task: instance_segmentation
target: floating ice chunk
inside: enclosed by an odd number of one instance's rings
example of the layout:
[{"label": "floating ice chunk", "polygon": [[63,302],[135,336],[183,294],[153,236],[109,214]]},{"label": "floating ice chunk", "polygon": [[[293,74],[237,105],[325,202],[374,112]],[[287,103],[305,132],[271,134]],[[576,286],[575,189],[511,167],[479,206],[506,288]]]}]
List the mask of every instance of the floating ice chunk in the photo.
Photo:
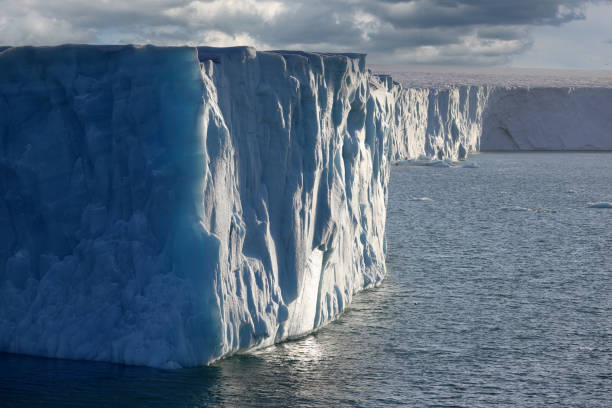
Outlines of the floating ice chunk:
[{"label": "floating ice chunk", "polygon": [[504,207],[500,208],[501,211],[512,212],[527,212],[532,211],[532,209],[524,207],[516,206],[513,206],[509,207]]},{"label": "floating ice chunk", "polygon": [[395,164],[408,166],[421,167],[439,167],[444,168],[457,167],[452,161],[448,160],[435,160],[419,158],[420,159],[414,159],[402,160],[395,162]]},{"label": "floating ice chunk", "polygon": [[594,203],[588,203],[587,206],[588,208],[605,209],[612,209],[612,203],[610,202],[598,202]]},{"label": "floating ice chunk", "polygon": [[512,206],[508,207],[503,207],[500,209],[501,211],[512,212],[533,212],[531,211],[538,213],[556,213],[557,211],[553,209],[540,207],[532,209],[532,208],[523,207],[519,206]]},{"label": "floating ice chunk", "polygon": [[428,197],[412,197],[408,200],[411,201],[422,201],[420,202],[429,201],[433,201],[433,199]]},{"label": "floating ice chunk", "polygon": [[547,208],[537,208],[535,211],[538,213],[557,213],[557,211],[553,209]]},{"label": "floating ice chunk", "polygon": [[446,168],[455,167],[455,166],[451,161],[445,160],[442,160],[438,161],[434,161],[429,165],[433,167],[437,167]]}]

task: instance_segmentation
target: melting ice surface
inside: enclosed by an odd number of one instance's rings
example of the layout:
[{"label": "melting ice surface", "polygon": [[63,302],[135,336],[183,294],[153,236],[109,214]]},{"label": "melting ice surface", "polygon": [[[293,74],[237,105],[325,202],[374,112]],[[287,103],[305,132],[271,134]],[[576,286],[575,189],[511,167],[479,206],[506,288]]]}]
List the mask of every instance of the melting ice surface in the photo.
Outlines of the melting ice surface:
[{"label": "melting ice surface", "polygon": [[[612,211],[586,208],[588,202],[612,202],[612,153],[484,153],[470,158],[479,168],[393,166],[387,220],[388,277],[380,287],[359,294],[340,319],[307,338],[274,346],[249,355],[232,356],[207,367],[169,371],[109,364],[0,355],[0,396],[20,406],[186,406],[292,406],[315,407],[342,406],[382,407],[391,406],[524,407],[543,406],[566,407],[608,407],[612,393],[612,302],[612,228]],[[499,209],[513,206],[532,209],[549,208],[555,212],[507,212]],[[432,202],[409,201],[411,197],[432,197]]]}]

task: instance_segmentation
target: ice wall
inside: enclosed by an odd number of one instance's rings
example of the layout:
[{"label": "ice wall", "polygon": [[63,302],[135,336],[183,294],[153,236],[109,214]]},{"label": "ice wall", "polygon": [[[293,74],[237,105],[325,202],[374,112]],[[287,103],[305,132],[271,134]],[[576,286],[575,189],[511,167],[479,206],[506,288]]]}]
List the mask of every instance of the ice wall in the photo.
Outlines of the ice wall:
[{"label": "ice wall", "polygon": [[372,68],[384,77],[391,75],[404,86],[397,96],[398,112],[395,129],[391,142],[393,159],[398,160],[420,155],[460,159],[464,151],[521,150],[612,150],[612,71],[597,71],[456,67],[436,67],[377,65]]},{"label": "ice wall", "polygon": [[[265,345],[287,338],[303,335],[324,324],[341,312],[357,291],[380,281],[385,273],[383,248],[387,179],[387,138],[379,128],[387,126],[380,111],[374,108],[370,94],[364,55],[332,55],[291,52],[255,52],[252,48],[216,49],[200,47],[198,51],[205,79],[211,89],[217,90],[213,100],[224,120],[228,135],[227,148],[233,154],[233,167],[224,158],[213,171],[229,174],[222,186],[234,185],[232,191],[221,191],[218,202],[206,205],[204,222],[208,230],[229,246],[222,245],[220,270],[217,284],[220,314],[222,355],[244,347]],[[229,193],[234,211],[220,212]],[[208,149],[209,153],[218,150],[216,142]]]},{"label": "ice wall", "polygon": [[612,87],[585,87],[581,88],[561,87],[517,88],[497,87],[492,93],[488,101],[483,119],[480,146],[481,151],[500,150],[516,151],[521,150],[612,150]]},{"label": "ice wall", "polygon": [[393,90],[395,103],[394,125],[391,134],[391,160],[400,160],[418,157],[459,160],[466,158],[468,153],[479,151],[535,151],[558,150],[612,150],[612,87],[581,88],[561,87],[534,88],[475,85],[447,86],[439,88],[406,88],[395,85]]},{"label": "ice wall", "polygon": [[378,283],[384,276],[384,239],[390,98],[379,101],[371,95],[364,55],[333,55],[281,52],[257,52],[251,49],[62,46],[46,48],[12,48],[0,53],[0,186],[0,351],[164,367],[199,366],[226,354],[308,333],[333,318],[344,309],[356,291]]},{"label": "ice wall", "polygon": [[479,151],[483,114],[492,88],[484,86],[466,86],[436,89],[424,88],[404,88],[396,83],[392,89],[394,104],[393,124],[390,141],[391,145],[390,159],[401,160],[421,157],[437,159],[465,160],[469,152]]},{"label": "ice wall", "polygon": [[202,78],[194,49],[68,46],[45,48],[12,48],[0,54],[0,137],[1,143],[0,184],[0,350],[28,354],[170,367],[204,362],[218,352],[220,329],[216,294],[211,290],[218,270],[220,241],[202,226],[203,184],[212,164],[206,152],[205,130],[222,127]]}]

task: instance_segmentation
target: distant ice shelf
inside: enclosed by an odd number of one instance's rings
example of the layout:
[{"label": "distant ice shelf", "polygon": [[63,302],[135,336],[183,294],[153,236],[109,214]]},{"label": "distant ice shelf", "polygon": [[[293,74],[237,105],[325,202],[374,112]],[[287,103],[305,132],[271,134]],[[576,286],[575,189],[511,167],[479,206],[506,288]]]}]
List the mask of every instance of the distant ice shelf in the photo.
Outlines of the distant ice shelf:
[{"label": "distant ice shelf", "polygon": [[276,51],[262,52],[249,48],[98,46],[0,48],[0,351],[171,368],[202,365],[229,354],[304,335],[338,317],[358,290],[379,284],[385,275],[385,222],[390,160],[403,160],[447,166],[482,148],[557,146],[580,148],[575,132],[582,129],[594,139],[588,145],[600,149],[610,145],[610,90],[570,89],[537,90],[478,85],[433,88],[405,87],[387,75],[376,75],[366,68],[365,55]]},{"label": "distant ice shelf", "polygon": [[[442,138],[452,134],[455,125],[461,135],[469,135],[467,144],[472,150],[485,151],[521,151],[612,150],[612,70],[604,71],[471,67],[437,67],[377,65],[370,68],[383,75],[391,75],[405,88],[417,95],[409,105],[413,111],[420,104],[422,110],[428,110],[427,120],[410,120],[414,127],[404,139],[409,140],[422,133],[432,135],[441,131]],[[445,106],[451,111],[439,124],[430,107],[432,98],[435,94],[433,112],[446,113]],[[402,153],[395,158],[406,156],[401,150],[410,143],[401,139],[394,151]]]},{"label": "distant ice shelf", "polygon": [[485,110],[480,147],[481,151],[503,150],[508,151],[589,150],[612,150],[612,88],[496,88],[491,94]]}]

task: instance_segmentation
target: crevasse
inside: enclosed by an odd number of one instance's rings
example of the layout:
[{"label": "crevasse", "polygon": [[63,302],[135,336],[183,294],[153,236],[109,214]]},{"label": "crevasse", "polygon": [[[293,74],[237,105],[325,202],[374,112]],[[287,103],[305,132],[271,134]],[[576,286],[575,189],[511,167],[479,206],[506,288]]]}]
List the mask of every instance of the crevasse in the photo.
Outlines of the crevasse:
[{"label": "crevasse", "polygon": [[303,335],[329,322],[345,309],[355,293],[384,279],[384,238],[389,161],[421,157],[457,160],[480,148],[482,131],[495,116],[489,102],[508,90],[475,86],[440,89],[403,88],[389,77],[375,75],[366,69],[364,54],[323,54],[285,51],[260,52],[247,48],[96,46],[14,47],[0,53],[0,351],[171,368],[204,365],[222,356]]}]

